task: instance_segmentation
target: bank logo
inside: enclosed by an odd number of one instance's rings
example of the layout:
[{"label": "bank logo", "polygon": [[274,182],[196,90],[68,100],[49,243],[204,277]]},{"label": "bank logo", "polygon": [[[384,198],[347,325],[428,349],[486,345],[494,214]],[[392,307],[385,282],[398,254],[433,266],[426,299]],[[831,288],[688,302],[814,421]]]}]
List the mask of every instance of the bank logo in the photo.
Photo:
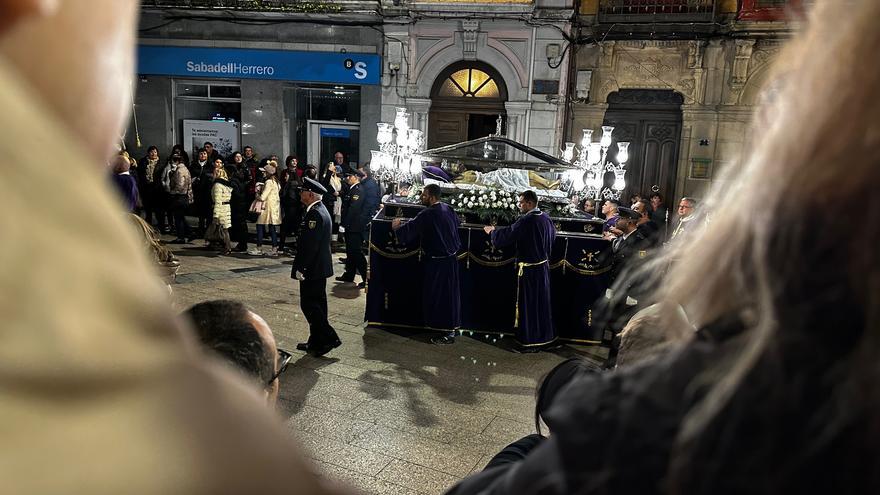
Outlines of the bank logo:
[{"label": "bank logo", "polygon": [[366,62],[355,62],[351,59],[346,59],[344,62],[344,67],[348,70],[355,70],[354,77],[360,80],[366,79],[368,72],[366,69]]},{"label": "bank logo", "polygon": [[272,76],[275,72],[275,68],[271,66],[248,65],[234,62],[209,64],[202,62],[187,61],[186,66],[187,72],[196,73],[209,73],[239,75],[265,75]]}]

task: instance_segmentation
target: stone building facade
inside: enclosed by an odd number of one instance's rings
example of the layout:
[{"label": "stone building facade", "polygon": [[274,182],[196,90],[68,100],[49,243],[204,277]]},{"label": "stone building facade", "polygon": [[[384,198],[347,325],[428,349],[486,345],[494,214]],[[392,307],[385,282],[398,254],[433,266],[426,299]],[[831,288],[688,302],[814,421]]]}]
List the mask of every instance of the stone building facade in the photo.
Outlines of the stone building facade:
[{"label": "stone building facade", "polygon": [[[581,128],[599,129],[603,124],[618,124],[615,139],[633,141],[630,150],[632,169],[627,175],[633,179],[626,193],[659,191],[667,197],[700,196],[725,167],[734,165],[749,145],[749,125],[763,89],[771,76],[772,63],[795,27],[788,16],[795,5],[784,5],[778,1],[763,4],[761,0],[681,2],[681,10],[624,11],[626,0],[582,0],[579,21],[581,38],[599,40],[579,46],[574,60],[575,84],[569,131],[570,140],[576,141]],[[686,10],[698,4],[706,8],[702,11]],[[655,2],[668,7],[676,2]]]}]

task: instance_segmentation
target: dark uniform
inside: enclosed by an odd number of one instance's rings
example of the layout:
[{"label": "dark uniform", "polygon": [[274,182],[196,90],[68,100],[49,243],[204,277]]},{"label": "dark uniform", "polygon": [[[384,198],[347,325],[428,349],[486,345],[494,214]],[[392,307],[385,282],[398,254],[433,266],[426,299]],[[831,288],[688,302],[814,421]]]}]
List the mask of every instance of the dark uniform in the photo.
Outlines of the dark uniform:
[{"label": "dark uniform", "polygon": [[[307,343],[297,345],[297,349],[307,351],[311,354],[320,356],[341,345],[338,335],[328,321],[328,314],[326,288],[326,279],[333,274],[330,246],[332,231],[332,222],[324,204],[320,200],[307,207],[303,217],[297,251],[292,267],[291,278],[297,278],[298,273],[302,275],[300,279],[300,307],[310,326],[310,335]],[[303,188],[319,194],[325,194],[327,190],[317,182],[308,178],[304,178]]]},{"label": "dark uniform", "polygon": [[547,215],[536,208],[521,216],[512,226],[499,228],[491,232],[491,239],[494,246],[501,247],[516,243],[518,274],[517,282],[516,331],[516,338],[522,346],[536,346],[549,343],[556,339],[552,321],[552,311],[550,298],[549,259],[556,232],[553,223]]},{"label": "dark uniform", "polygon": [[460,222],[453,209],[445,204],[439,202],[425,208],[414,218],[396,230],[396,236],[402,243],[410,243],[419,237],[424,255],[423,315],[425,327],[437,330],[453,331],[461,326],[461,311],[459,278],[457,254],[461,244],[458,230]]},{"label": "dark uniform", "polygon": [[[608,294],[610,296],[608,304],[608,324],[615,336],[606,364],[610,366],[615,362],[619,344],[618,336],[631,317],[640,309],[645,306],[641,300],[645,289],[638,276],[638,268],[647,258],[650,246],[650,240],[637,228],[624,237],[618,237],[612,241],[612,248],[611,289]],[[620,208],[620,216],[626,216],[634,222],[639,218],[639,214],[627,208]]]},{"label": "dark uniform", "polygon": [[346,259],[345,272],[338,280],[350,282],[354,280],[355,273],[359,274],[365,283],[367,278],[367,261],[363,251],[365,236],[368,230],[368,225],[372,217],[372,213],[368,208],[368,199],[360,182],[350,187],[347,199],[348,206],[342,224],[345,230]]}]

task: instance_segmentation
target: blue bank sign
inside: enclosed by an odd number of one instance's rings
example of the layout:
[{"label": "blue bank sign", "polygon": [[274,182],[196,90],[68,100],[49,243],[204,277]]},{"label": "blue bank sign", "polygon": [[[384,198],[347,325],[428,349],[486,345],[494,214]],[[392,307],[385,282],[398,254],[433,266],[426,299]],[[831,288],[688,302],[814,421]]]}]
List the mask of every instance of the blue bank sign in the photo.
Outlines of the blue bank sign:
[{"label": "blue bank sign", "polygon": [[379,84],[380,72],[380,56],[373,54],[359,54],[327,52],[310,52],[275,50],[204,48],[142,45],[138,47],[138,73],[145,75],[168,75],[173,76],[248,79],[261,79],[369,85]]}]

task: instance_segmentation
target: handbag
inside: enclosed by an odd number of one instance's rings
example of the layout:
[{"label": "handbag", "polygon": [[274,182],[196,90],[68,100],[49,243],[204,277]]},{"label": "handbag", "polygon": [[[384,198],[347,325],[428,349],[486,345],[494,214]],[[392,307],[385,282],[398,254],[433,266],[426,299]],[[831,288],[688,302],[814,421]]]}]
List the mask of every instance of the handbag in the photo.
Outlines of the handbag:
[{"label": "handbag", "polygon": [[259,199],[255,199],[251,204],[249,210],[252,213],[262,213],[265,208],[265,202]]},{"label": "handbag", "polygon": [[214,218],[205,231],[204,236],[205,241],[210,242],[222,242],[223,240],[221,233],[221,228],[219,219]]}]

